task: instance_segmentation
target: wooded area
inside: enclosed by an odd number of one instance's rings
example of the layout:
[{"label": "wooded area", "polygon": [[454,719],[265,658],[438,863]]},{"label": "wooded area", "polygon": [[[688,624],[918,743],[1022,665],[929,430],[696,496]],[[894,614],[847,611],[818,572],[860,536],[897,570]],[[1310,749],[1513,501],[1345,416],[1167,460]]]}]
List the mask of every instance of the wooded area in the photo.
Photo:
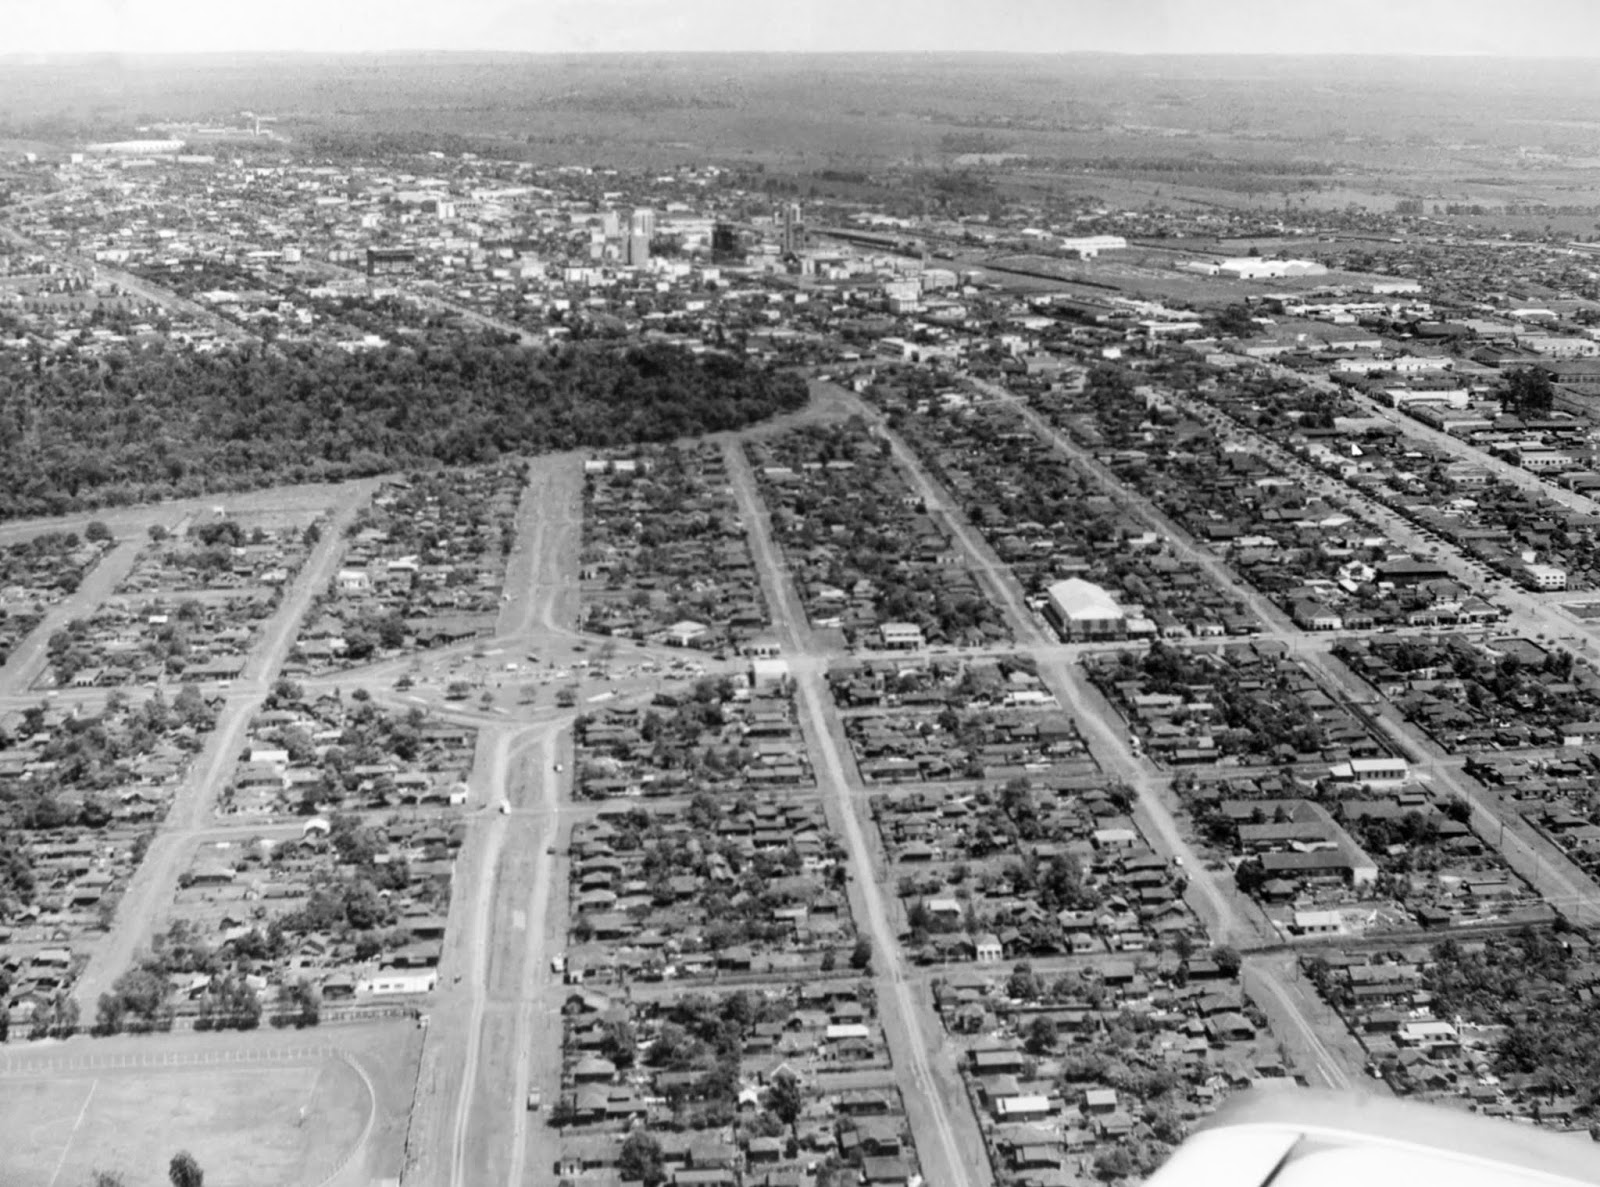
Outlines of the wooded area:
[{"label": "wooded area", "polygon": [[804,404],[806,386],[796,376],[760,371],[726,355],[696,355],[663,344],[621,349],[586,344],[546,354],[491,340],[458,338],[356,353],[308,346],[226,349],[208,355],[170,347],[56,358],[38,353],[0,358],[0,518],[64,513],[91,507],[278,484],[337,480],[414,467],[491,462],[504,454],[605,446],[729,430]]}]

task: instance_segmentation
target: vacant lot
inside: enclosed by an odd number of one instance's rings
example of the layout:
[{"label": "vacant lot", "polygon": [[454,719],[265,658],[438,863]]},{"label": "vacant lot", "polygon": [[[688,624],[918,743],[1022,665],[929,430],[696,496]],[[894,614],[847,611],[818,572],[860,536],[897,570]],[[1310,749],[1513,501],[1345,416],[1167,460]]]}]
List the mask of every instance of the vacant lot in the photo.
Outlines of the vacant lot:
[{"label": "vacant lot", "polygon": [[166,1184],[168,1159],[178,1149],[189,1149],[210,1178],[269,1187],[318,1184],[337,1169],[364,1137],[375,1102],[360,1073],[342,1059],[328,1055],[203,1065],[161,1065],[162,1056],[152,1051],[135,1066],[115,1066],[133,1056],[85,1060],[90,1066],[35,1075],[17,1074],[0,1079],[0,1132],[5,1133],[5,1183],[19,1187],[85,1184],[94,1168],[120,1171],[130,1187]]}]

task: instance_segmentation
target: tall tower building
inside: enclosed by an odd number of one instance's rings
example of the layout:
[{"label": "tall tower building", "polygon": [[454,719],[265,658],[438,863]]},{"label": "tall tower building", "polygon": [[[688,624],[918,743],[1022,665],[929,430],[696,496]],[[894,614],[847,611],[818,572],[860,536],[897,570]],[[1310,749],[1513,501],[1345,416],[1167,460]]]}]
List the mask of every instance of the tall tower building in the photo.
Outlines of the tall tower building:
[{"label": "tall tower building", "polygon": [[633,267],[639,267],[645,265],[650,260],[650,238],[644,234],[631,233],[626,242],[626,264]]},{"label": "tall tower building", "polygon": [[782,209],[782,252],[787,255],[797,253],[805,247],[805,230],[801,208],[798,203],[788,203]]},{"label": "tall tower building", "polygon": [[655,238],[655,215],[653,209],[643,208],[635,208],[630,219],[630,236],[643,236],[648,240]]},{"label": "tall tower building", "polygon": [[729,261],[740,254],[740,247],[738,230],[733,224],[719,220],[713,228],[711,241],[713,260]]}]

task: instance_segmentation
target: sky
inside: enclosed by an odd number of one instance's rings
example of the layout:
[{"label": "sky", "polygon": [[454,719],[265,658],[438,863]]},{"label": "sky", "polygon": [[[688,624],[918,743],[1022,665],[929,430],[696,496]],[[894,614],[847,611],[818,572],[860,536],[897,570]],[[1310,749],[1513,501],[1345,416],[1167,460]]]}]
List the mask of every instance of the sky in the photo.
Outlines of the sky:
[{"label": "sky", "polygon": [[1232,53],[1589,56],[1600,54],[1600,4],[1592,0],[1091,0],[270,0],[0,0],[0,54],[243,52],[247,51],[379,52],[407,50],[573,52],[763,51]]}]

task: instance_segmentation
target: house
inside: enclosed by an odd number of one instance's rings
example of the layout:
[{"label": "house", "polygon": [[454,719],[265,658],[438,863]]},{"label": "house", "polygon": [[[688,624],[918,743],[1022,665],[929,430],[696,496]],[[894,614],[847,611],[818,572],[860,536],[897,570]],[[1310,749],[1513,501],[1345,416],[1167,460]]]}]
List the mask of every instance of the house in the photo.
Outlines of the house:
[{"label": "house", "polygon": [[887,1184],[897,1186],[907,1184],[912,1174],[911,1165],[902,1156],[867,1156],[862,1159],[862,1181],[867,1184]]},{"label": "house", "polygon": [[992,1104],[994,1115],[999,1121],[1027,1121],[1041,1119],[1050,1115],[1056,1111],[1049,1097],[1043,1095],[1031,1094],[996,1099]]},{"label": "house", "polygon": [[1291,929],[1299,935],[1331,935],[1343,933],[1343,923],[1341,913],[1336,910],[1297,910],[1293,913]]},{"label": "house", "polygon": [[914,623],[900,622],[886,622],[879,627],[880,643],[883,648],[889,650],[919,650],[926,647],[922,629]]},{"label": "house", "polygon": [[1022,1052],[1014,1048],[1000,1047],[1001,1048],[974,1049],[969,1052],[969,1059],[974,1073],[980,1077],[996,1075],[1018,1075],[1024,1070],[1026,1060]]},{"label": "house", "polygon": [[1118,1105],[1117,1092],[1110,1088],[1085,1089],[1083,1096],[1083,1106],[1085,1111],[1091,1114],[1110,1114],[1116,1112]]},{"label": "house", "polygon": [[1131,849],[1139,843],[1139,837],[1134,829],[1123,827],[1095,829],[1092,834],[1092,840],[1096,850],[1122,850]]},{"label": "house", "polygon": [[745,654],[754,659],[772,659],[778,657],[781,651],[781,646],[778,640],[772,636],[763,634],[753,637],[747,641],[743,649]]},{"label": "house", "polygon": [[1307,631],[1335,631],[1343,629],[1344,621],[1340,613],[1334,610],[1322,602],[1309,598],[1303,598],[1294,602],[1291,607],[1291,616],[1296,625]]},{"label": "house", "polygon": [[984,933],[974,940],[975,958],[978,963],[992,964],[1000,962],[1003,958],[1003,949],[999,938],[992,933]]},{"label": "house", "polygon": [[189,884],[196,886],[220,886],[232,883],[236,875],[232,866],[222,862],[207,862],[195,867],[189,874]]}]

